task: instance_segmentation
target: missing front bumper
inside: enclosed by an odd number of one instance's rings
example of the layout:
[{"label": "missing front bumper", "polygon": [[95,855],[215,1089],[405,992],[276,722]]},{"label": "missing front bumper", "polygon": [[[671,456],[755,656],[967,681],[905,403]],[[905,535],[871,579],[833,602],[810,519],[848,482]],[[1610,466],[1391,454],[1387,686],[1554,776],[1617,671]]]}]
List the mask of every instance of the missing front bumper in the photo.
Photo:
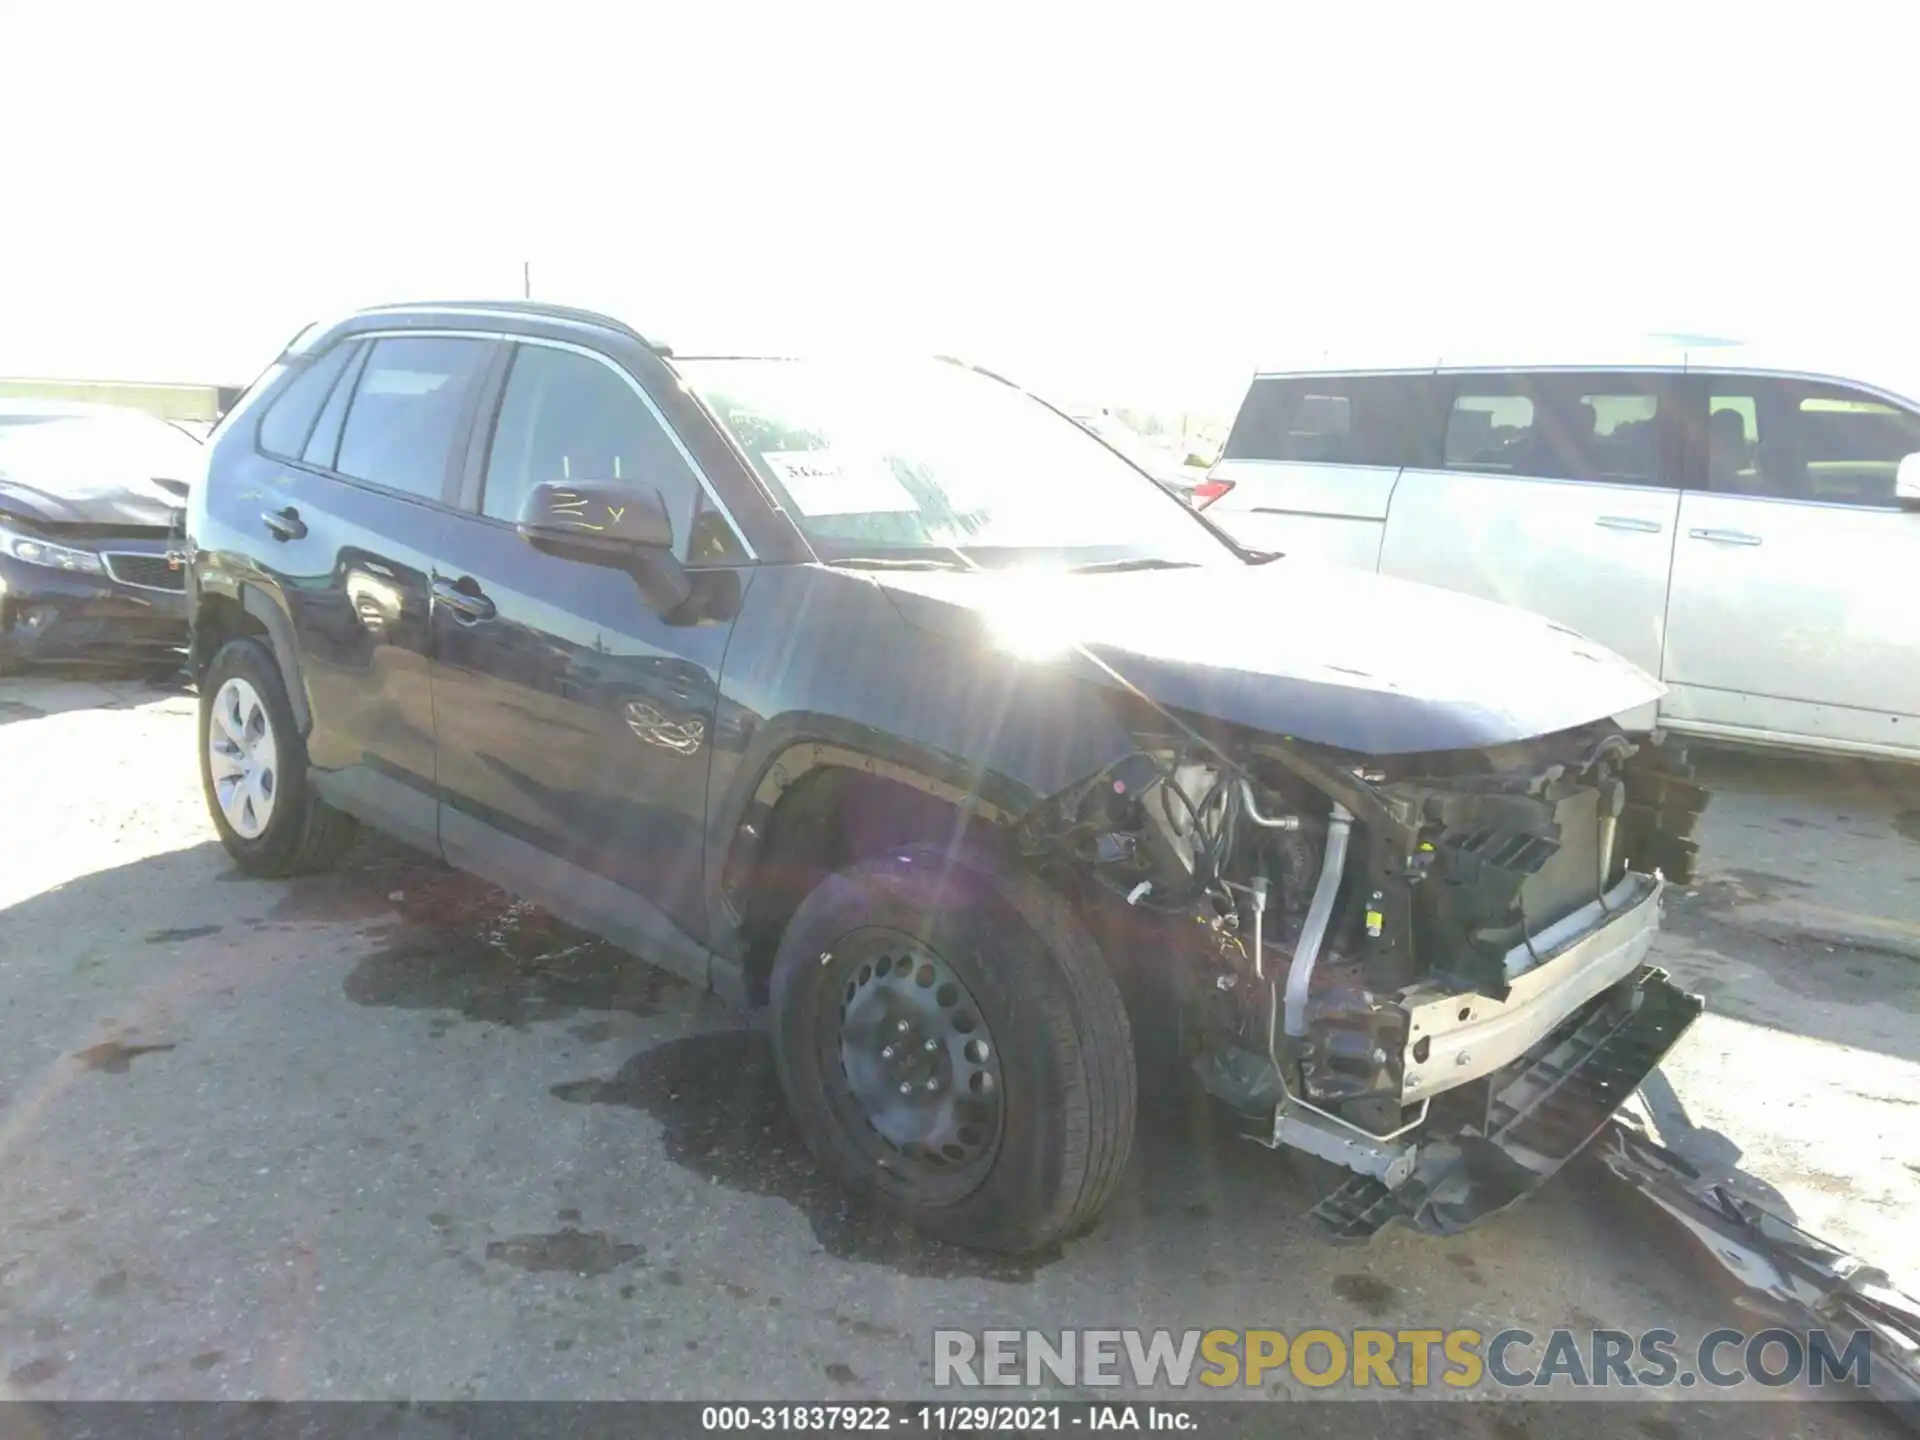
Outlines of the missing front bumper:
[{"label": "missing front bumper", "polygon": [[1339,1239],[1364,1239],[1397,1222],[1437,1236],[1456,1233],[1531,1194],[1586,1145],[1680,1039],[1703,1009],[1701,999],[1678,990],[1656,967],[1641,967],[1636,974],[1595,997],[1486,1083],[1485,1122],[1421,1137],[1417,1160],[1403,1182],[1391,1188],[1371,1176],[1357,1175],[1320,1202],[1311,1213]]},{"label": "missing front bumper", "polygon": [[110,576],[78,575],[11,561],[0,562],[0,663],[81,660],[150,662],[184,652],[189,636],[184,594],[125,585]]}]

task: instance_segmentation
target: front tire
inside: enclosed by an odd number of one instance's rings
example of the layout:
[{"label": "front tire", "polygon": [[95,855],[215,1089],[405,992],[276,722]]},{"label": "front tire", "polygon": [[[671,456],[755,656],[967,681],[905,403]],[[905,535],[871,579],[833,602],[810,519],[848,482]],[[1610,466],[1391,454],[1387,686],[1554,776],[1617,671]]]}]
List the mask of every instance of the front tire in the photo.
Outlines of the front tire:
[{"label": "front tire", "polygon": [[1103,1208],[1128,1160],[1134,1131],[1137,1081],[1127,1017],[1118,988],[1096,946],[1065,902],[1030,877],[985,858],[919,846],[849,867],[823,881],[804,901],[785,930],[773,967],[771,995],[776,1061],[783,1088],[811,1149],[836,1179],[927,1233],[957,1244],[1016,1253],[1035,1251],[1087,1229]]},{"label": "front tire", "polygon": [[310,784],[306,753],[275,658],[258,640],[243,638],[228,642],[214,657],[200,687],[198,733],[203,792],[223,846],[242,870],[260,877],[281,877],[329,869],[351,844],[357,828],[352,818],[321,801]]}]

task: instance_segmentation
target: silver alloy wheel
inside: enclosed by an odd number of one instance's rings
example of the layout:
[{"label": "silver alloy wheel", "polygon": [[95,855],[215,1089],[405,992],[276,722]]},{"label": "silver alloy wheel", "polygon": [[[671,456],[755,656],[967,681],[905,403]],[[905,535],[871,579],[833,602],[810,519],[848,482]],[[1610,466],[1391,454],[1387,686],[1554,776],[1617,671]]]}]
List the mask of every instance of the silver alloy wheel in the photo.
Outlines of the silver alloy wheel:
[{"label": "silver alloy wheel", "polygon": [[218,691],[211,706],[207,745],[213,791],[230,828],[243,839],[256,839],[269,824],[277,794],[277,749],[269,712],[257,691],[247,680],[236,676],[227,680]]}]

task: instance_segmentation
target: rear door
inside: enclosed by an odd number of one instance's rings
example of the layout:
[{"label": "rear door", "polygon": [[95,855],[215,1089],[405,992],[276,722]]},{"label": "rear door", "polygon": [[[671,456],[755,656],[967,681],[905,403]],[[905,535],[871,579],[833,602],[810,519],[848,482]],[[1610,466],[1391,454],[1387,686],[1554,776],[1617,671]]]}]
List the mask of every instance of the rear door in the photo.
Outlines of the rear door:
[{"label": "rear door", "polygon": [[1390,498],[1402,466],[1437,463],[1439,438],[1430,382],[1421,375],[1299,375],[1256,377],[1242,405],[1221,457],[1193,498],[1209,517],[1251,548],[1366,569],[1377,569]]},{"label": "rear door", "polygon": [[1700,440],[1681,505],[1664,677],[1670,692],[1662,711],[1678,728],[1908,755],[1920,753],[1920,629],[1912,599],[1920,561],[1920,515],[1896,507],[1892,484],[1899,459],[1920,449],[1920,416],[1876,394],[1834,384],[1728,373],[1691,380],[1690,413]]},{"label": "rear door", "polygon": [[1665,639],[1665,608],[1678,506],[1679,442],[1674,378],[1641,372],[1442,373],[1443,421],[1441,453],[1435,466],[1407,468],[1393,492],[1379,569],[1383,572],[1517,606],[1558,622],[1613,649],[1652,674],[1659,674]]},{"label": "rear door", "polygon": [[261,415],[258,445],[265,463],[254,470],[261,482],[232,496],[246,513],[236,518],[262,536],[251,551],[289,616],[312,717],[307,747],[321,795],[430,849],[436,847],[435,736],[430,684],[430,556],[447,517],[472,404],[496,346],[486,338],[439,334],[350,337],[310,364]]}]

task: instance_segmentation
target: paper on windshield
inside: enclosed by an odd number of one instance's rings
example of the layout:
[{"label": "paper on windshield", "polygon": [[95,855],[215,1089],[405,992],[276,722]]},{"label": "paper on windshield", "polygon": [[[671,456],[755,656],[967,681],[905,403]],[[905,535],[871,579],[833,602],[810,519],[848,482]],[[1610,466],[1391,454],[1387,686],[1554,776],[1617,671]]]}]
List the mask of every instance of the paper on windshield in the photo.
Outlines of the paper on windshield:
[{"label": "paper on windshield", "polygon": [[812,517],[870,513],[918,512],[919,505],[882,459],[850,456],[828,449],[762,453],[762,458],[802,514]]}]

